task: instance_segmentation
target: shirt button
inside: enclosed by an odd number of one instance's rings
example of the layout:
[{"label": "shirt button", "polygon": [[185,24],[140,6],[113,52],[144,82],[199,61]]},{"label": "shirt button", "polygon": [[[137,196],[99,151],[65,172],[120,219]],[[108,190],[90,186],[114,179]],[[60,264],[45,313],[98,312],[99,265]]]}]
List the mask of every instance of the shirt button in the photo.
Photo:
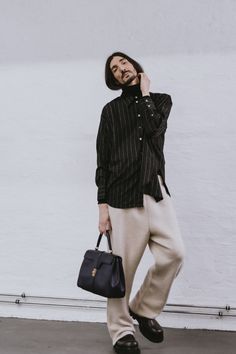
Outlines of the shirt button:
[{"label": "shirt button", "polygon": [[153,117],[154,115],[152,112],[151,116]]},{"label": "shirt button", "polygon": [[146,102],[148,102],[147,98],[145,101]]},{"label": "shirt button", "polygon": [[135,99],[138,99],[138,96],[135,96]]},{"label": "shirt button", "polygon": [[148,107],[151,107],[149,104]]},{"label": "shirt button", "polygon": [[138,117],[141,117],[141,114],[138,114]]},{"label": "shirt button", "polygon": [[138,100],[136,100],[136,103],[138,103]]},{"label": "shirt button", "polygon": [[142,137],[140,137],[139,140],[142,141]]}]

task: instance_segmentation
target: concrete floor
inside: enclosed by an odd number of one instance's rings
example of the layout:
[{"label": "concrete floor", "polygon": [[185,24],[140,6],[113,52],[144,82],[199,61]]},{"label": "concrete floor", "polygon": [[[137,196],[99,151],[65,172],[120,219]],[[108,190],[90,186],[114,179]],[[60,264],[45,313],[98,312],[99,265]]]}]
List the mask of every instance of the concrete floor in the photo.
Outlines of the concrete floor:
[{"label": "concrete floor", "polygon": [[[110,338],[108,335],[106,324],[97,323],[69,322],[38,320],[7,318],[0,318],[0,354],[101,354],[114,354]],[[160,344],[151,343],[143,337],[139,332],[138,327],[136,327],[136,337],[140,345],[142,354],[227,354],[236,354],[236,332],[195,330],[165,329],[165,341]]]}]

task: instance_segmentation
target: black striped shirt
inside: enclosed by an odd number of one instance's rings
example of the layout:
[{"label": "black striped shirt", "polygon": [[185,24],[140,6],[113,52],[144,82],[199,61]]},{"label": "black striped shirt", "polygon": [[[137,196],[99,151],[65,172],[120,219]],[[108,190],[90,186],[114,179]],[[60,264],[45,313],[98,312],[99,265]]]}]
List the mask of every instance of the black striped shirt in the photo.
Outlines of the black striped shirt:
[{"label": "black striped shirt", "polygon": [[168,188],[165,182],[165,160],[163,151],[165,134],[167,127],[167,121],[172,105],[171,95],[163,93],[150,93],[150,96],[144,96],[143,97],[138,84],[124,89],[121,95],[104,106],[101,114],[101,118],[96,141],[97,157],[97,165],[95,181],[98,188],[97,200],[99,204],[106,203],[113,207],[120,208],[143,207],[143,194],[151,195],[157,202],[163,199],[158,177],[158,173],[162,177],[166,191],[170,195]]}]

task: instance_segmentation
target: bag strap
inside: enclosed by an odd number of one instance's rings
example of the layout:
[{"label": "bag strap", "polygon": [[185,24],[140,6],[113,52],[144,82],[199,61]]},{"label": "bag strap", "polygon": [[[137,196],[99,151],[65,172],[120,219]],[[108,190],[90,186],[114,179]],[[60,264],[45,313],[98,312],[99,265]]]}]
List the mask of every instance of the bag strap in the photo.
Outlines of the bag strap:
[{"label": "bag strap", "polygon": [[97,241],[97,246],[96,244],[95,250],[98,250],[99,248],[99,247],[101,240],[101,239],[104,234],[107,238],[108,245],[109,249],[109,253],[112,253],[113,252],[112,249],[110,235],[109,231],[107,230],[105,234],[104,233],[100,233]]}]

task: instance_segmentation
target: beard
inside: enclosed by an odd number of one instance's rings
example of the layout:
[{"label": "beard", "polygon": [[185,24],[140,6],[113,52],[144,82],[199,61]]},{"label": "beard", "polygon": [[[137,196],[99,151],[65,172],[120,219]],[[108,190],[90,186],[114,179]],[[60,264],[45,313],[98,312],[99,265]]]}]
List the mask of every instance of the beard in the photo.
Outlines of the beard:
[{"label": "beard", "polygon": [[132,81],[138,76],[134,74],[132,74],[123,85],[124,86],[129,86]]}]

